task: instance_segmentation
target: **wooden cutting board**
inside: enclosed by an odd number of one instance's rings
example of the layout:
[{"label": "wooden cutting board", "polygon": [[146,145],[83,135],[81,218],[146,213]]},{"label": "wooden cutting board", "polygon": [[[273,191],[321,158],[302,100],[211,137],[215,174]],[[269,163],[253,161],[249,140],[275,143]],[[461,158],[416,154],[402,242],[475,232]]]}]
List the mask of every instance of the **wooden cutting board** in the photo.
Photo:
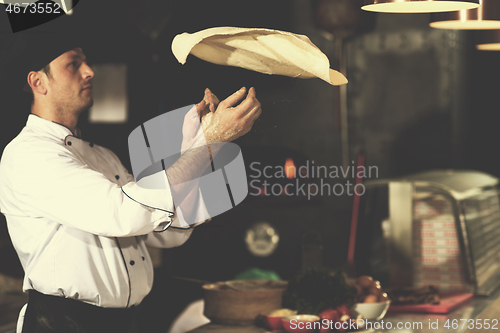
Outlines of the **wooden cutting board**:
[{"label": "wooden cutting board", "polygon": [[472,293],[462,293],[456,294],[441,295],[441,303],[436,305],[428,304],[399,305],[391,305],[388,312],[397,313],[405,312],[420,313],[427,313],[446,314],[457,308],[468,301],[473,298],[474,294]]}]

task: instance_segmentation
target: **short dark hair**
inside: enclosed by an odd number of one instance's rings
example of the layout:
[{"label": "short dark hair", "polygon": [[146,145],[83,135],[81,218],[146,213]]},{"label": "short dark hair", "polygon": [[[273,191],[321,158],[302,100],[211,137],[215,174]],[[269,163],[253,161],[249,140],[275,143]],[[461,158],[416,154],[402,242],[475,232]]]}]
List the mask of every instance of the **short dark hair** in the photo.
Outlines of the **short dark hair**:
[{"label": "short dark hair", "polygon": [[[27,82],[23,88],[23,91],[27,92],[29,96],[32,105],[34,102],[34,94],[32,89],[28,83]],[[40,70],[43,72],[50,78],[51,78],[50,65],[50,63]]]}]

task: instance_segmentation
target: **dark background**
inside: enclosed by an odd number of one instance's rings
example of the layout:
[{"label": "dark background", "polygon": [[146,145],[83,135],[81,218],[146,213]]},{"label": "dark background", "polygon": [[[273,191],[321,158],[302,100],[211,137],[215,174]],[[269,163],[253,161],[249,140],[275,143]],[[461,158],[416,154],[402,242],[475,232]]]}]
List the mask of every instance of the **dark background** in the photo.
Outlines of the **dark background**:
[{"label": "dark background", "polygon": [[[88,112],[82,113],[79,124],[84,139],[113,149],[130,171],[127,142],[128,134],[140,124],[166,111],[198,102],[202,99],[204,88],[209,87],[221,100],[243,86],[256,88],[263,112],[251,132],[236,141],[242,148],[246,164],[256,161],[284,164],[286,157],[308,159],[317,165],[342,166],[340,132],[334,111],[337,100],[333,87],[318,79],[305,80],[259,74],[242,69],[212,65],[189,55],[186,65],[178,64],[169,46],[176,34],[218,26],[261,27],[283,30],[306,35],[329,57],[334,69],[335,41],[327,39],[317,23],[311,2],[298,0],[250,1],[105,1],[85,0],[76,5],[72,18],[90,43],[84,51],[91,63],[125,62],[128,67],[129,118],[127,123],[114,125],[88,123]],[[474,169],[500,177],[500,160],[497,153],[498,124],[499,53],[475,51],[473,33],[431,29],[428,25],[430,16],[425,14],[369,14],[363,16],[364,30],[345,40],[347,63],[350,160],[354,160],[360,151],[366,152],[366,165],[378,167],[378,178],[390,178],[435,168]],[[300,199],[280,200],[270,197],[248,198],[236,208],[214,218],[210,223],[197,228],[188,242],[180,248],[163,250],[163,266],[156,271],[154,289],[143,304],[148,310],[144,320],[148,332],[162,331],[188,302],[202,296],[200,286],[172,279],[173,275],[213,281],[230,279],[251,266],[275,271],[285,280],[300,270],[304,251],[303,243],[312,237],[318,244],[320,259],[325,266],[341,267],[345,264],[353,196],[322,196],[311,201]],[[22,91],[3,82],[0,91],[0,150],[23,128],[30,107]],[[263,220],[272,223],[282,238],[276,252],[265,258],[254,257],[245,247],[244,232],[252,223]],[[5,220],[0,216],[0,273],[19,278],[24,274],[8,237]],[[6,18],[0,13],[0,31],[7,34]],[[345,178],[328,181],[345,183]],[[157,37],[152,41],[151,31],[156,31]],[[154,53],[159,58],[158,64],[153,61]]]}]

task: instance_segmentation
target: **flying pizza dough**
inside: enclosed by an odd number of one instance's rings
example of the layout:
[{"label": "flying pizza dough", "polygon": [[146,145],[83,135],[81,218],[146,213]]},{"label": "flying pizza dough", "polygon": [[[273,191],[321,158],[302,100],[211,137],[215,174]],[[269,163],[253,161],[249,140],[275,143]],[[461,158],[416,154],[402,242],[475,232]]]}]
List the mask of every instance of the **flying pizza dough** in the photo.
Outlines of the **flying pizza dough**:
[{"label": "flying pizza dough", "polygon": [[330,68],[330,64],[326,55],[305,36],[288,32],[269,29],[257,28],[217,27],[200,31],[192,34],[184,33],[177,35],[172,42],[172,52],[181,64],[185,64],[187,57],[190,53],[201,59],[215,64],[239,67],[267,74],[276,74],[307,79],[317,77],[333,85],[342,85],[348,82],[344,75],[337,71]]}]

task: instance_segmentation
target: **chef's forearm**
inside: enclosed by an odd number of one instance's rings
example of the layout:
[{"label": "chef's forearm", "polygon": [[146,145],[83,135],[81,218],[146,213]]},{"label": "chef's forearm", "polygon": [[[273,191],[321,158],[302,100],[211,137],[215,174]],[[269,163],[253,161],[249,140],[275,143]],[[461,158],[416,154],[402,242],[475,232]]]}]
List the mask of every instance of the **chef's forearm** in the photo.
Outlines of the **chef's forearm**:
[{"label": "chef's forearm", "polygon": [[166,170],[166,172],[170,185],[174,200],[174,202],[177,206],[181,204],[193,189],[198,188],[198,180],[209,166],[214,157],[220,150],[223,144],[224,143],[212,143],[209,145],[204,145],[194,148],[188,149],[171,167]]},{"label": "chef's forearm", "polygon": [[207,146],[192,148],[188,150],[169,168],[165,170],[171,186],[185,183],[199,178],[210,165],[213,158],[221,149],[221,143],[211,144],[207,150]]}]

